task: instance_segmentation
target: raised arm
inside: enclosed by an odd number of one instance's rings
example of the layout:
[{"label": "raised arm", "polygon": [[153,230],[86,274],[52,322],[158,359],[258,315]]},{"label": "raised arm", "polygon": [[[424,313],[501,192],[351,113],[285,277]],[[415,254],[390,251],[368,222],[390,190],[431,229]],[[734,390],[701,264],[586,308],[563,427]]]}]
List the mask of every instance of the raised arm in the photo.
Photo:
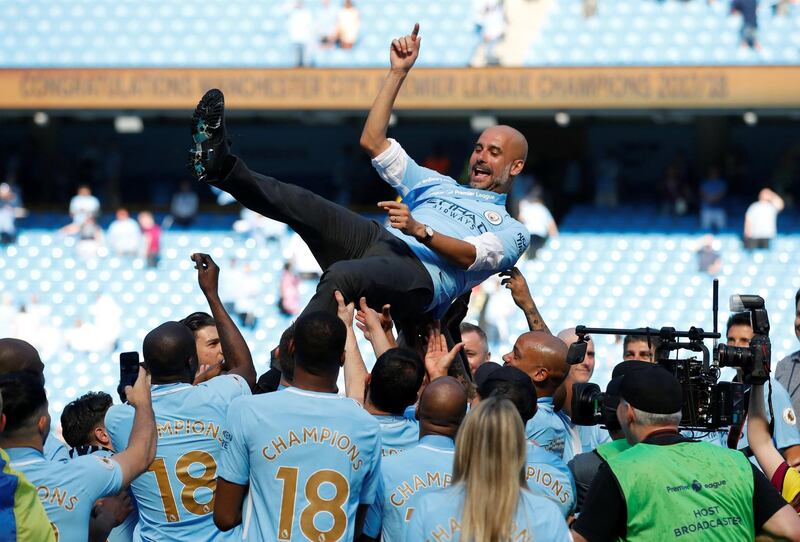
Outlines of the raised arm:
[{"label": "raised arm", "polygon": [[511,291],[512,297],[515,303],[525,314],[529,327],[530,331],[543,331],[547,333],[551,333],[540,313],[532,297],[527,283],[524,277],[518,268],[514,267],[507,271],[503,271],[500,275],[504,277],[502,284]]},{"label": "raised arm", "polygon": [[343,295],[337,290],[334,294],[337,304],[337,314],[346,326],[347,333],[345,347],[344,375],[346,396],[363,404],[365,398],[366,378],[368,373],[359,349],[353,326],[355,303],[346,304]]},{"label": "raised arm", "polygon": [[411,34],[392,41],[390,48],[390,69],[371,108],[361,136],[360,143],[365,152],[372,158],[376,157],[390,146],[386,136],[390,118],[395,100],[406,77],[418,57],[421,39],[418,35],[420,25],[416,23]]},{"label": "raised arm", "polygon": [[245,340],[223,305],[218,295],[219,268],[208,254],[196,253],[191,256],[198,273],[198,282],[203,293],[206,298],[216,325],[224,358],[229,374],[235,374],[243,377],[251,389],[255,386],[256,374],[251,353]]},{"label": "raised arm", "polygon": [[773,205],[779,212],[783,211],[785,207],[785,203],[782,197],[775,192],[769,189],[770,196],[770,200]]},{"label": "raised arm", "polygon": [[384,305],[380,315],[368,306],[365,298],[362,297],[359,302],[359,308],[355,315],[357,327],[361,330],[364,336],[371,344],[376,358],[380,357],[386,351],[397,346],[396,340],[393,334],[393,322],[390,313],[390,305]]},{"label": "raised arm", "polygon": [[126,386],[125,391],[127,402],[136,409],[127,449],[114,455],[112,459],[118,463],[122,470],[122,488],[127,487],[132,481],[146,470],[155,458],[157,436],[154,416],[151,400],[151,377],[141,366],[134,386]]},{"label": "raised arm", "polygon": [[784,461],[783,457],[774,445],[769,430],[764,401],[764,385],[752,385],[750,393],[750,400],[747,423],[747,434],[749,446],[766,476],[771,480],[773,475]]}]

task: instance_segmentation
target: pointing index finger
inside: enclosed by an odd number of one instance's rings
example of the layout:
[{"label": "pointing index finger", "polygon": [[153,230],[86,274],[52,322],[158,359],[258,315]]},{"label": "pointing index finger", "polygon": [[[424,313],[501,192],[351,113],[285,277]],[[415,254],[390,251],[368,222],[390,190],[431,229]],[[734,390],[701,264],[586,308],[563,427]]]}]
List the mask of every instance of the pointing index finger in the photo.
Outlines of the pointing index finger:
[{"label": "pointing index finger", "polygon": [[411,34],[412,37],[415,41],[419,33],[419,29],[420,27],[419,23],[415,23],[414,28]]}]

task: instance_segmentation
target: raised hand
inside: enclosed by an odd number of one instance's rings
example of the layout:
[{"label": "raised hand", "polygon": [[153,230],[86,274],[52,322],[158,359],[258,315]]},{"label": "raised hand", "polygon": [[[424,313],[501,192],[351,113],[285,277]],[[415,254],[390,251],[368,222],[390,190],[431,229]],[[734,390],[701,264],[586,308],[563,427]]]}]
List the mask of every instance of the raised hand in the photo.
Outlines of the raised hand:
[{"label": "raised hand", "polygon": [[509,270],[501,272],[500,276],[505,277],[500,283],[511,291],[512,297],[515,304],[525,313],[530,331],[542,331],[550,334],[550,331],[543,319],[532,297],[526,280],[518,268],[514,267]]},{"label": "raised hand", "polygon": [[413,217],[407,205],[403,203],[394,201],[381,201],[377,205],[388,213],[389,221],[391,226],[407,235],[413,236],[419,239],[425,236],[424,225],[416,221]]},{"label": "raised hand", "polygon": [[133,386],[125,386],[125,393],[127,402],[135,408],[145,407],[149,409],[152,405],[151,400],[151,375],[144,368],[140,366],[137,378]]},{"label": "raised hand", "polygon": [[374,335],[384,334],[392,329],[393,323],[390,313],[390,305],[384,305],[380,314],[368,306],[365,298],[362,297],[359,304],[359,308],[355,315],[356,323],[357,327],[363,332],[365,338],[371,342]]},{"label": "raised hand", "polygon": [[190,258],[195,262],[195,268],[198,272],[198,284],[205,295],[218,293],[219,272],[220,270],[218,266],[208,254],[200,253],[193,253]]},{"label": "raised hand", "polygon": [[333,293],[337,303],[337,315],[342,321],[348,329],[352,328],[355,308],[355,303],[353,302],[346,304],[343,295],[338,290]]},{"label": "raised hand", "polygon": [[533,302],[527,282],[525,278],[517,267],[513,267],[500,273],[500,277],[506,277],[500,282],[512,293],[512,298],[516,305],[524,311],[530,310],[533,304]]},{"label": "raised hand", "polygon": [[424,360],[424,364],[430,381],[448,374],[449,367],[451,366],[458,353],[464,346],[463,342],[456,344],[452,349],[448,351],[446,337],[441,334],[438,320],[429,333],[427,351]]},{"label": "raised hand", "polygon": [[398,38],[393,40],[390,47],[390,60],[392,70],[396,70],[401,72],[406,73],[411,69],[417,59],[422,38],[419,35],[419,23],[416,23],[411,34]]}]

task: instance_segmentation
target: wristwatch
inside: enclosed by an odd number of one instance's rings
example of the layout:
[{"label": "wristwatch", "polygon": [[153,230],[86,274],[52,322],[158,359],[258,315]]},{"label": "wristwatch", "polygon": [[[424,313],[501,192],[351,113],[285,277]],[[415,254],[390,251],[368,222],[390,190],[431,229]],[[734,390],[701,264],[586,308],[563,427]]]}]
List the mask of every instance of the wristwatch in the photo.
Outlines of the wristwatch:
[{"label": "wristwatch", "polygon": [[434,233],[434,231],[431,226],[427,225],[424,225],[424,236],[420,241],[420,242],[425,243],[431,240],[432,237]]}]

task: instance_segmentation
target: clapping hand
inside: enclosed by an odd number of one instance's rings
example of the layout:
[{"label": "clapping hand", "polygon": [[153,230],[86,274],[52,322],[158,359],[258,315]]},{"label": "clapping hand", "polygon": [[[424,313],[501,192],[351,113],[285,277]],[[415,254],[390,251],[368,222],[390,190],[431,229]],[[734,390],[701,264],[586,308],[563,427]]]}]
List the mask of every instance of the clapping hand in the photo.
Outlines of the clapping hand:
[{"label": "clapping hand", "polygon": [[439,322],[437,321],[429,333],[427,351],[424,360],[425,367],[430,381],[448,374],[449,367],[451,366],[458,353],[464,346],[463,342],[456,344],[452,349],[448,351],[446,337],[441,334]]}]

